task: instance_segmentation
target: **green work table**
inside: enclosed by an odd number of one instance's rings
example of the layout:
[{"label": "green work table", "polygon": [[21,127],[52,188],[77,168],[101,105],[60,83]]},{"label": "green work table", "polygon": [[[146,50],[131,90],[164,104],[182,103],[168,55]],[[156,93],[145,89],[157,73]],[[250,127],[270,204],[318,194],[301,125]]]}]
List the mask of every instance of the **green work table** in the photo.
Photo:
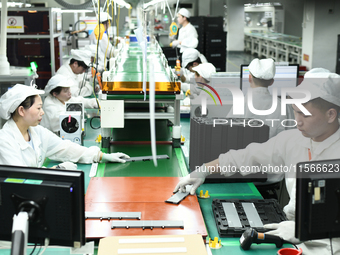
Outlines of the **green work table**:
[{"label": "green work table", "polygon": [[[271,244],[260,244],[262,245],[253,244],[249,250],[245,251],[240,247],[239,238],[232,237],[228,237],[220,238],[218,232],[215,221],[212,209],[212,203],[213,199],[262,199],[261,195],[256,188],[253,183],[223,183],[215,184],[210,183],[201,185],[196,192],[197,196],[202,189],[204,194],[208,189],[210,198],[204,199],[199,198],[199,202],[203,215],[209,237],[213,240],[216,236],[221,240],[222,248],[218,249],[211,249],[213,255],[217,255],[234,254],[232,255],[243,254],[251,254],[272,255],[277,254],[278,250],[275,245]],[[284,247],[293,247],[290,245],[284,245]]]},{"label": "green work table", "polygon": [[[157,155],[167,154],[170,158],[157,160],[157,168],[152,161],[144,161],[128,162],[124,164],[118,163],[100,163],[98,169],[96,177],[121,177],[125,176],[134,177],[166,177],[185,176],[187,173],[186,161],[181,148],[173,148],[171,144],[156,144]],[[199,199],[199,202],[209,237],[219,237],[212,209],[212,200],[216,198],[223,199],[262,199],[261,195],[255,187],[253,183],[224,183],[214,184],[210,183],[201,185],[197,191],[198,195],[200,190],[209,191],[210,198],[206,199]],[[221,238],[222,249],[212,249],[212,254],[216,255],[225,254],[259,254],[263,255],[270,254],[276,254],[278,249],[273,244],[252,245],[249,251],[242,250],[239,243],[239,238]],[[118,143],[111,145],[111,152],[124,152],[132,157],[147,156],[151,155],[151,144],[130,144]],[[100,132],[100,129],[91,129],[89,125],[89,120],[87,120],[86,127],[86,135],[84,139],[84,146],[101,146],[94,141]],[[132,137],[141,132],[141,129],[134,129],[126,128],[126,134],[121,130],[116,134],[119,141],[123,141],[127,134],[131,134]],[[85,175],[85,192],[91,179],[89,175],[91,164],[78,164],[78,168],[84,171]],[[166,138],[171,132],[164,129],[164,123],[158,123],[163,129],[159,134],[162,138]],[[54,161],[46,161],[45,166],[50,167],[59,163]],[[139,141],[146,141],[148,137],[140,137]],[[95,110],[89,110],[90,115],[94,114]],[[291,247],[289,244],[284,247]]]}]

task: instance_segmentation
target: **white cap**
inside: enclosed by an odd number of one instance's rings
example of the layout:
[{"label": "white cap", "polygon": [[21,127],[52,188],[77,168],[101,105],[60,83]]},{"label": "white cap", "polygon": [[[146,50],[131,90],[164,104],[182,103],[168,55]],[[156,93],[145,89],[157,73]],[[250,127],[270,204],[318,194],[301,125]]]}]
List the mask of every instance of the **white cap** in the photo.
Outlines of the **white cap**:
[{"label": "white cap", "polygon": [[268,21],[267,18],[263,18],[259,21],[262,23],[266,23]]},{"label": "white cap", "polygon": [[195,71],[201,76],[208,81],[210,81],[211,75],[216,72],[216,68],[210,63],[202,63],[197,66],[192,68]]},{"label": "white cap", "polygon": [[88,51],[88,55],[89,53],[91,57],[95,57],[96,53],[96,45],[87,45],[83,48],[81,48],[81,50],[85,50]]},{"label": "white cap", "polygon": [[324,78],[328,77],[328,74],[331,73],[328,69],[320,68],[314,68],[309,71],[305,73],[304,78],[319,78],[326,77]]},{"label": "white cap", "polygon": [[111,16],[106,12],[100,12],[100,23],[102,23],[108,20],[112,20]]},{"label": "white cap", "polygon": [[250,72],[255,78],[267,80],[272,80],[275,75],[275,65],[273,59],[264,59],[260,60],[257,58],[253,60],[252,61],[249,65],[249,70]]},{"label": "white cap", "polygon": [[58,87],[70,87],[70,84],[67,78],[64,76],[60,74],[56,74],[56,75],[49,79],[49,80],[46,86],[45,87],[45,94],[49,94],[52,90]]},{"label": "white cap", "polygon": [[187,9],[183,8],[182,8],[177,12],[180,14],[185,17],[190,18],[191,14],[190,13]]},{"label": "white cap", "polygon": [[72,58],[78,61],[83,61],[89,68],[91,61],[91,53],[89,51],[85,50],[83,50],[71,49],[70,54],[71,52],[71,60]]},{"label": "white cap", "polygon": [[17,108],[27,97],[35,95],[43,94],[46,93],[42,90],[39,90],[32,86],[29,86],[20,84],[16,84],[16,85],[7,91],[0,99],[0,115],[2,118],[7,120],[10,119],[11,115]]},{"label": "white cap", "polygon": [[189,63],[194,61],[198,59],[200,55],[200,52],[198,50],[191,48],[186,48],[182,54],[182,65],[185,69]]},{"label": "white cap", "polygon": [[318,78],[315,77],[311,78],[305,78],[301,84],[295,88],[293,92],[288,92],[288,95],[294,98],[301,98],[305,97],[304,91],[308,91],[312,94],[310,100],[318,98],[321,98],[325,100],[338,106],[340,106],[340,75],[333,73],[322,73],[324,77]]}]

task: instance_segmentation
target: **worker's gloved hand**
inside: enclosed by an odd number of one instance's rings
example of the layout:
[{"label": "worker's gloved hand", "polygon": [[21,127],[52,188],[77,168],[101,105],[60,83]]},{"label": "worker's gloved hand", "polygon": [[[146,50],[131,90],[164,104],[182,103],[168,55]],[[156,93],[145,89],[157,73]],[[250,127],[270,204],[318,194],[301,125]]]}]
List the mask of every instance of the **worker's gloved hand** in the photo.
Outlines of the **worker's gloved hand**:
[{"label": "worker's gloved hand", "polygon": [[189,88],[185,93],[185,96],[191,95],[190,90]]},{"label": "worker's gloved hand", "polygon": [[176,38],[177,34],[173,34],[175,35],[169,36],[170,41],[171,40],[174,40]]},{"label": "worker's gloved hand", "polygon": [[177,47],[179,45],[179,41],[178,40],[174,40],[171,44],[170,42],[170,46],[173,48]]},{"label": "worker's gloved hand", "polygon": [[95,91],[96,93],[100,91],[101,89],[98,83],[97,85],[96,83],[95,87]]},{"label": "worker's gloved hand", "polygon": [[115,153],[111,153],[111,154],[104,153],[102,157],[102,161],[105,162],[114,162],[125,163],[126,161],[125,162],[124,158],[126,159],[130,158],[129,156],[123,153],[119,152]]},{"label": "worker's gloved hand", "polygon": [[175,70],[176,75],[181,76],[183,76],[183,69],[182,67],[179,71]]},{"label": "worker's gloved hand", "polygon": [[293,221],[283,221],[279,223],[267,224],[262,227],[269,229],[275,229],[267,232],[266,233],[266,234],[275,235],[280,237],[287,241],[291,242],[295,244],[302,243],[296,238],[295,237],[295,222]]},{"label": "worker's gloved hand", "polygon": [[[92,108],[93,108],[97,109],[98,107],[97,101],[95,98],[91,103]],[[99,103],[99,102],[98,101],[98,103]]]},{"label": "worker's gloved hand", "polygon": [[71,162],[62,162],[64,163],[60,163],[57,167],[57,168],[69,170],[76,170],[77,168],[77,164],[75,164]]},{"label": "worker's gloved hand", "polygon": [[173,192],[177,192],[179,189],[181,192],[185,192],[186,190],[186,185],[193,185],[190,191],[190,194],[193,195],[195,194],[196,190],[200,185],[204,183],[205,179],[210,173],[204,164],[196,170],[192,172],[186,176],[182,178],[175,188]]}]

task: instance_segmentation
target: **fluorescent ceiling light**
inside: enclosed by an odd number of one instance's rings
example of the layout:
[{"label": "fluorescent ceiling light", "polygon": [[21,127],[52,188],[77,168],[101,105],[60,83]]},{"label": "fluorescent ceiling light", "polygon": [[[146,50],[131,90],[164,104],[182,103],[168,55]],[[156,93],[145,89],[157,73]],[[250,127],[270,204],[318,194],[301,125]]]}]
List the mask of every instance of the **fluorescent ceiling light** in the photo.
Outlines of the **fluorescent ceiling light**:
[{"label": "fluorescent ceiling light", "polygon": [[72,10],[68,9],[66,10],[65,8],[65,10],[61,10],[61,13],[87,13],[94,12],[94,10],[82,9],[73,9],[75,10],[71,9]]},{"label": "fluorescent ceiling light", "polygon": [[[7,2],[7,7],[31,7],[31,4],[16,2]],[[0,7],[1,9],[2,5],[0,2]]]},{"label": "fluorescent ceiling light", "polygon": [[144,4],[143,7],[145,9],[149,7],[150,6],[154,5],[158,3],[164,2],[164,0],[153,0],[149,2]]},{"label": "fluorescent ceiling light", "polygon": [[281,6],[281,3],[277,2],[268,2],[266,3],[258,3],[254,4],[250,3],[244,4],[245,7],[255,7],[270,6]]},{"label": "fluorescent ceiling light", "polygon": [[128,9],[132,8],[131,7],[131,5],[127,3],[123,0],[114,0],[112,1],[119,5],[127,8]]}]

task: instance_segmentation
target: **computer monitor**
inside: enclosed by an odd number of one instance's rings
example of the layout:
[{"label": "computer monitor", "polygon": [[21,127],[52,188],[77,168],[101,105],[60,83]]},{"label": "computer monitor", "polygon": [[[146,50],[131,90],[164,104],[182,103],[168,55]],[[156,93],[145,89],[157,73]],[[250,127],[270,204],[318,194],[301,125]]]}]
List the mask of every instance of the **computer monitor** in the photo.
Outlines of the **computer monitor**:
[{"label": "computer monitor", "polygon": [[[288,65],[276,65],[276,72],[274,78],[274,83],[270,86],[268,88],[271,94],[273,88],[278,88],[277,92],[279,97],[281,94],[281,88],[284,87],[296,87],[298,83],[299,68],[299,64],[290,64]],[[241,80],[240,78],[241,85],[240,86],[244,94],[246,94],[250,86],[249,79],[249,70],[248,65],[241,65]]]},{"label": "computer monitor", "polygon": [[297,173],[296,188],[296,207],[295,236],[303,241],[326,238],[340,237],[340,159],[334,160],[312,161],[298,163],[296,169]]},{"label": "computer monitor", "polygon": [[28,243],[44,244],[45,238],[49,238],[49,244],[73,247],[79,247],[85,244],[85,216],[84,193],[84,175],[83,171],[73,170],[64,170],[40,168],[0,165],[0,240],[5,240],[10,241],[12,238],[12,224],[13,216],[19,213],[19,211],[29,211],[31,215],[29,222],[28,237]]}]

